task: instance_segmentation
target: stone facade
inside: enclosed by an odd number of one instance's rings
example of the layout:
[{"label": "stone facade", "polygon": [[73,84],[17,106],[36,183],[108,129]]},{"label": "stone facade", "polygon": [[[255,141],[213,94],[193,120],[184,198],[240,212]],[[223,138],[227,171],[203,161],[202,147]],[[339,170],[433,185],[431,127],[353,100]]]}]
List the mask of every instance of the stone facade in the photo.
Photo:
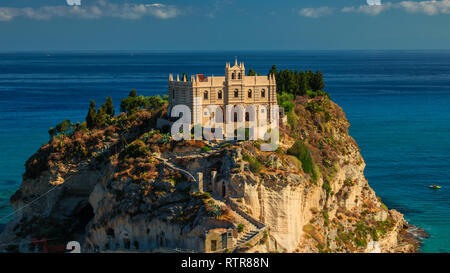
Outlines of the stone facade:
[{"label": "stone facade", "polygon": [[207,231],[205,234],[205,251],[206,253],[217,252],[222,252],[226,249],[230,249],[233,245],[232,238],[233,229],[217,228],[216,229],[212,229]]},{"label": "stone facade", "polygon": [[[230,66],[230,63],[226,63],[225,72],[225,76],[211,76],[207,77],[201,74],[192,75],[189,82],[184,74],[181,80],[178,74],[175,80],[172,74],[169,77],[168,89],[169,101],[169,114],[174,105],[187,105],[191,110],[191,125],[202,123],[204,127],[210,119],[215,118],[217,122],[226,121],[225,110],[227,105],[241,105],[245,107],[249,105],[253,105],[257,106],[261,105],[265,106],[268,110],[257,111],[257,120],[262,114],[267,115],[267,121],[270,122],[270,106],[277,104],[276,89],[276,81],[274,75],[264,76],[246,76],[246,72],[244,63],[238,63],[236,59],[234,66]],[[219,119],[213,114],[204,113],[206,109],[209,105],[222,107],[223,119]],[[232,119],[238,118],[235,113]],[[248,122],[248,113],[245,118]]]}]

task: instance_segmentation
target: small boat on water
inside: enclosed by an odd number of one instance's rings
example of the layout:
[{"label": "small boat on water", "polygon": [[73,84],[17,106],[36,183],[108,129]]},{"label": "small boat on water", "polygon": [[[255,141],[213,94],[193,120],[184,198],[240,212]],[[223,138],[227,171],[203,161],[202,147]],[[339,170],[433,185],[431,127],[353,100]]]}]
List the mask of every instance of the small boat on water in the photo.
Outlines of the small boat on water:
[{"label": "small boat on water", "polygon": [[430,185],[429,188],[434,189],[441,189],[441,186],[435,185]]}]

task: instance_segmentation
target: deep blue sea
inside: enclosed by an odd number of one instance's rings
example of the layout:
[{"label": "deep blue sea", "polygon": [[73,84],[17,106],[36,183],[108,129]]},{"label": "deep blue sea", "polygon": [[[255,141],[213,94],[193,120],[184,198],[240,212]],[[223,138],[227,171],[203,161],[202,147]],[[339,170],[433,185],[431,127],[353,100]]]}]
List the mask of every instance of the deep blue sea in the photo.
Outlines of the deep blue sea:
[{"label": "deep blue sea", "polygon": [[[388,206],[401,211],[409,222],[425,229],[431,237],[423,242],[422,252],[450,252],[450,51],[281,51],[277,52],[80,52],[0,53],[0,219],[12,212],[8,199],[19,187],[26,159],[48,140],[47,130],[63,119],[84,121],[91,98],[100,104],[111,95],[116,106],[134,87],[140,94],[149,95],[167,93],[168,73],[198,73],[224,75],[225,62],[233,62],[236,55],[245,64],[247,69],[252,68],[265,75],[274,63],[280,68],[321,70],[325,74],[326,88],[333,100],[344,109],[351,124],[350,133],[358,142],[367,165],[365,173],[369,183]],[[432,190],[427,187],[431,184],[442,185],[442,190]]]}]

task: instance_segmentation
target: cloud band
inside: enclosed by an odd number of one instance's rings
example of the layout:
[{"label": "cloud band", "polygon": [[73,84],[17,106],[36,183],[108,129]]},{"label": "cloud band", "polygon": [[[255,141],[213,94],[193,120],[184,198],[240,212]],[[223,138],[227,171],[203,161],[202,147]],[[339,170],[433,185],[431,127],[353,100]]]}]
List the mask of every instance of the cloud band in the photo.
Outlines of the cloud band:
[{"label": "cloud band", "polygon": [[18,8],[0,7],[0,21],[9,21],[18,18],[23,18],[39,20],[47,20],[60,17],[69,18],[96,19],[106,17],[126,19],[138,19],[149,16],[161,19],[166,19],[173,18],[179,15],[180,11],[174,6],[170,6],[162,4],[118,4],[110,3],[106,0],[99,0],[90,5],[85,5],[81,6],[77,5],[69,6],[46,6],[38,8]]},{"label": "cloud band", "polygon": [[[395,10],[393,9],[404,11],[410,13],[423,14],[431,16],[435,15],[446,14],[450,14],[450,0],[443,0],[439,1],[405,1],[393,3],[392,2],[388,2],[381,5],[366,5],[346,7],[340,9],[329,7],[310,8],[306,8],[299,10],[299,15],[306,17],[312,18],[316,18],[332,14],[336,12],[343,13],[361,13],[370,15],[375,16],[389,10]],[[328,12],[323,12],[325,10]]]}]

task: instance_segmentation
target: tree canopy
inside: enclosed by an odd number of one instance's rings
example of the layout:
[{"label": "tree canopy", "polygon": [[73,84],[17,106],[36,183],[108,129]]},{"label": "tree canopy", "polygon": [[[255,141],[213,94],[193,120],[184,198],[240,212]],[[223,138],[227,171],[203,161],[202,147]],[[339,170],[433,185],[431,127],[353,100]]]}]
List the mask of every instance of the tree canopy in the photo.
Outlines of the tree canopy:
[{"label": "tree canopy", "polygon": [[309,94],[312,92],[324,91],[325,86],[322,72],[318,71],[314,73],[313,71],[302,71],[285,69],[283,70],[278,70],[276,66],[277,65],[273,65],[269,73],[270,74],[274,74],[277,82],[277,93],[287,93],[295,95],[302,95]]},{"label": "tree canopy", "polygon": [[62,122],[58,124],[54,127],[51,127],[48,131],[50,138],[52,138],[59,135],[66,135],[70,133],[74,128],[74,124],[69,120],[63,120]]},{"label": "tree canopy", "polygon": [[[148,109],[153,109],[161,107],[165,102],[166,100],[160,96],[159,95],[155,96],[146,97],[141,95],[137,97],[136,91],[132,89],[129,96],[121,101],[120,110],[121,112],[125,112],[128,114],[132,114],[136,112],[141,109],[147,108]],[[164,98],[168,98],[167,96]]]},{"label": "tree canopy", "polygon": [[[110,124],[111,120],[115,113],[113,104],[112,99],[111,97],[107,97],[106,102],[102,104],[98,111],[96,109],[95,100],[91,100],[87,116],[86,117],[86,122],[87,128],[92,129],[96,127],[102,127],[106,126]],[[132,95],[132,93],[129,94]]]},{"label": "tree canopy", "polygon": [[252,69],[254,68],[250,68],[248,72],[247,71],[247,76],[256,76],[260,74],[258,73],[254,70]]}]

